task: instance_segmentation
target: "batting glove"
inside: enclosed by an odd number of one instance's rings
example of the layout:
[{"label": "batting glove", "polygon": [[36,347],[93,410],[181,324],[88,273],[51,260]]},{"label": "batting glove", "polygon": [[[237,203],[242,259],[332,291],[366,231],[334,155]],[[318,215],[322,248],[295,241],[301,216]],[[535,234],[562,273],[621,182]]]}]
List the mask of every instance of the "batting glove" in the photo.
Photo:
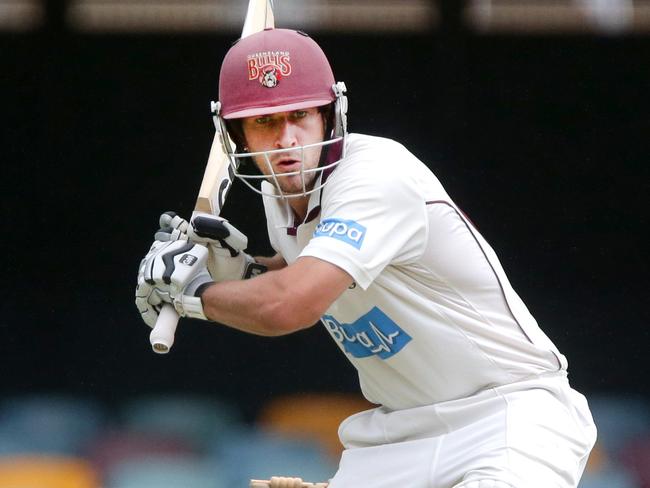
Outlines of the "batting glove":
[{"label": "batting glove", "polygon": [[179,315],[194,318],[208,320],[204,313],[201,298],[202,293],[213,281],[206,268],[208,251],[205,246],[182,240],[172,241],[155,241],[147,255],[141,262],[138,274],[135,303],[145,323],[151,327],[155,325],[161,308],[166,303],[172,303]]},{"label": "batting glove", "polygon": [[256,276],[266,271],[266,267],[256,262],[252,256],[244,252],[248,242],[247,237],[223,218],[205,213],[195,213],[190,223],[173,212],[166,212],[160,216],[160,229],[156,235],[157,239],[167,239],[171,240],[188,239],[193,242],[205,244],[208,248],[209,252],[207,267],[213,279],[218,282],[222,281],[246,279]]}]

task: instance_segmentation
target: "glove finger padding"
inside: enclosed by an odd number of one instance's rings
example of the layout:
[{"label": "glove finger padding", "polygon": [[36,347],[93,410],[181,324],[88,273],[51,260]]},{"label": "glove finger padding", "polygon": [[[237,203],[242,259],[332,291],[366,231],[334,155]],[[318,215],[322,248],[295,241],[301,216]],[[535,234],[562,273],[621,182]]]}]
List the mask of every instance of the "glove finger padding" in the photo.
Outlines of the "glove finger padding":
[{"label": "glove finger padding", "polygon": [[136,287],[135,299],[135,303],[142,318],[145,323],[152,328],[155,326],[162,305],[164,301],[155,289],[145,281],[141,280]]},{"label": "glove finger padding", "polygon": [[206,243],[213,246],[215,252],[225,255],[235,256],[246,248],[248,244],[248,240],[246,236],[226,220],[220,217],[204,213],[195,213],[192,219],[191,225],[187,228],[187,233],[189,237],[193,242]]},{"label": "glove finger padding", "polygon": [[183,233],[187,233],[187,230],[190,224],[184,219],[172,211],[168,211],[160,215],[159,223],[161,230],[178,230]]},{"label": "glove finger padding", "polygon": [[[139,280],[141,275],[143,280],[151,285],[156,285],[156,279],[162,279],[162,274],[164,271],[164,263],[159,259],[161,255],[173,242],[155,241],[150,250],[143,260],[140,267]],[[154,267],[158,267],[158,271],[154,271]]]},{"label": "glove finger padding", "polygon": [[158,241],[164,242],[180,240],[188,240],[188,236],[184,233],[178,229],[166,229],[160,228],[154,235],[154,239]]},{"label": "glove finger padding", "polygon": [[165,285],[174,293],[182,290],[197,273],[200,269],[206,267],[208,251],[204,246],[185,241],[172,241],[165,243],[149,256],[144,266],[143,275],[145,281],[163,290],[167,289]]},{"label": "glove finger padding", "polygon": [[191,223],[179,216],[175,212],[169,211],[160,215],[159,222],[160,228],[155,236],[156,240],[167,242],[171,240],[188,239],[196,243],[213,244],[215,252],[226,255],[235,256],[246,248],[248,244],[248,238],[240,231],[226,220],[221,217],[202,212],[195,212],[192,217]]},{"label": "glove finger padding", "polygon": [[160,215],[159,222],[160,227],[154,236],[155,240],[165,242],[177,240],[188,240],[187,231],[189,224],[186,220],[179,216],[175,212],[169,211]]}]

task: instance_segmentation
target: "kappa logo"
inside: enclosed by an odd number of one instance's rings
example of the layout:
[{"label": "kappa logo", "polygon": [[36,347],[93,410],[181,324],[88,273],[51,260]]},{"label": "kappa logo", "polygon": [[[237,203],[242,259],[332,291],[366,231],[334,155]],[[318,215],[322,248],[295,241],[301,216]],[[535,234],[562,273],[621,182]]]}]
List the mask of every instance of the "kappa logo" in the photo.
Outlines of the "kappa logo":
[{"label": "kappa logo", "polygon": [[180,263],[189,266],[193,266],[196,262],[198,258],[194,256],[189,254],[186,254],[180,257],[179,261]]},{"label": "kappa logo", "polygon": [[248,55],[247,62],[248,77],[249,81],[256,80],[265,87],[270,88],[277,86],[282,78],[290,75],[292,70],[290,59],[290,55],[288,51],[267,51]]},{"label": "kappa logo", "polygon": [[373,307],[370,311],[352,323],[348,324],[341,324],[333,316],[327,315],[323,316],[321,320],[335,340],[341,345],[346,352],[357,358],[376,356],[383,360],[390,358],[403,349],[412,339],[407,333],[403,330],[389,317],[377,307]]},{"label": "kappa logo", "polygon": [[322,221],[318,224],[314,232],[313,237],[329,237],[337,239],[349,244],[358,249],[360,249],[366,234],[366,228],[354,221],[335,218],[330,218]]}]

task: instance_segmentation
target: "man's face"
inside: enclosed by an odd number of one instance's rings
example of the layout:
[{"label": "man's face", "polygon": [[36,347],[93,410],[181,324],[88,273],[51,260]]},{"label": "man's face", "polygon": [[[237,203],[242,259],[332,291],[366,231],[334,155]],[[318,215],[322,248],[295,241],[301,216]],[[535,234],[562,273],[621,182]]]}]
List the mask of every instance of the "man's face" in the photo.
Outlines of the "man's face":
[{"label": "man's face", "polygon": [[[264,175],[275,173],[282,192],[286,194],[303,193],[303,177],[299,174],[288,176],[280,176],[287,173],[316,168],[319,162],[321,151],[321,146],[300,150],[298,147],[324,141],[325,124],[324,117],[318,109],[318,107],[304,109],[261,116],[242,118],[242,128],[248,152],[255,152],[295,148],[297,149],[268,155],[268,163],[264,155],[254,156],[255,163]],[[304,174],[305,189],[310,190],[313,186],[317,172]]]}]

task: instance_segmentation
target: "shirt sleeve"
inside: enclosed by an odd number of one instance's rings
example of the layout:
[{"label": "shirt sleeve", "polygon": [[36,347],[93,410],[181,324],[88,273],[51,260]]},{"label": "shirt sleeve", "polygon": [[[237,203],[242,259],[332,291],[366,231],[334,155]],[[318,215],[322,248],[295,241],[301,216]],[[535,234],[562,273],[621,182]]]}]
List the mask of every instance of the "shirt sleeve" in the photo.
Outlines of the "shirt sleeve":
[{"label": "shirt sleeve", "polygon": [[324,191],[321,210],[321,219],[311,239],[300,256],[312,256],[332,263],[343,269],[351,275],[359,286],[366,289],[385,267],[391,264],[402,264],[418,258],[424,250],[428,231],[425,199],[415,179],[404,173],[396,170],[388,171],[372,161],[358,161],[353,167],[339,166]]}]

